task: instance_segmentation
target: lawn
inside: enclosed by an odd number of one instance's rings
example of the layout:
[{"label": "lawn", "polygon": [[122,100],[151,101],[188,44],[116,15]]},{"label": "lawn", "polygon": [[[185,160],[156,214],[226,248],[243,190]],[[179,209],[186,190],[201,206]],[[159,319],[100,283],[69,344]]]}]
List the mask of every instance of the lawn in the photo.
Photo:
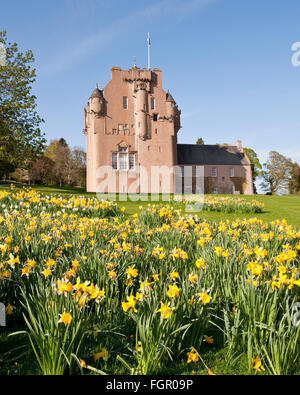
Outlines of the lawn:
[{"label": "lawn", "polygon": [[[255,215],[256,216],[264,221],[269,222],[278,219],[285,219],[290,224],[297,227],[300,227],[300,195],[277,196],[257,195],[252,196],[246,195],[230,195],[230,197],[237,199],[242,198],[250,201],[254,199],[264,204],[265,206],[263,212]],[[33,186],[33,189],[39,192],[48,194],[55,193],[64,195],[77,194],[87,196],[96,196],[96,193],[88,193],[83,189],[74,187],[44,186]],[[234,213],[212,212],[203,211],[197,213],[201,218],[213,221],[218,221],[226,219],[233,220],[237,218],[250,218],[254,215],[250,213],[239,214],[241,213]],[[118,207],[125,207],[128,214],[133,214],[138,211],[140,206],[145,207],[152,203],[149,196],[148,201],[137,201],[137,202],[129,200],[125,201],[117,201]],[[5,187],[0,185],[0,190],[9,190],[9,186]],[[221,197],[227,195],[216,195]],[[217,196],[215,195],[205,195],[208,196]],[[168,204],[172,202],[164,202]]]}]

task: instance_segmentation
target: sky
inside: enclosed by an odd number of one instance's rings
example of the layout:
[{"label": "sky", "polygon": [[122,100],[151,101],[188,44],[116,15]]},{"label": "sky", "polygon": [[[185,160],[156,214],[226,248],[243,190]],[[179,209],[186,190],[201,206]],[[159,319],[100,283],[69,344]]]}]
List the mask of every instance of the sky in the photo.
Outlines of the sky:
[{"label": "sky", "polygon": [[85,137],[83,133],[83,110],[96,84],[102,89],[110,79],[111,67],[132,68],[135,56],[137,67],[147,67],[147,33],[151,35],[151,68],[159,67],[163,72],[163,88],[170,91],[181,110],[182,129],[178,133],[178,143],[193,144],[201,136],[206,144],[226,143],[233,144],[240,139],[244,147],[254,148],[262,164],[266,161],[270,151],[274,150],[300,163],[300,0],[99,0],[15,0],[0,3],[0,30],[6,30],[9,41],[18,43],[20,51],[30,50],[34,52],[37,77],[33,90],[38,102],[37,112],[46,122],[41,126],[48,142],[63,137],[71,147],[79,146],[85,149]]}]

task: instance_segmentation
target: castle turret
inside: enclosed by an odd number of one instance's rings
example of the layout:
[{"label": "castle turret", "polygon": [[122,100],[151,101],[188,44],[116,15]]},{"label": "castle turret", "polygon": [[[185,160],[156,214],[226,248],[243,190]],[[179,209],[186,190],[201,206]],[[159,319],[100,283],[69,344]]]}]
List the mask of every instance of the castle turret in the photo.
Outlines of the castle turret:
[{"label": "castle turret", "polygon": [[135,105],[135,125],[137,137],[143,140],[147,139],[147,112],[148,94],[146,88],[146,84],[143,82],[138,82],[136,85],[136,91],[135,96],[136,94]]},{"label": "castle turret", "polygon": [[103,109],[103,94],[101,90],[99,90],[98,85],[99,84],[97,84],[95,89],[92,94],[89,101],[90,105],[90,111],[95,114],[98,115],[99,115],[102,113]]}]

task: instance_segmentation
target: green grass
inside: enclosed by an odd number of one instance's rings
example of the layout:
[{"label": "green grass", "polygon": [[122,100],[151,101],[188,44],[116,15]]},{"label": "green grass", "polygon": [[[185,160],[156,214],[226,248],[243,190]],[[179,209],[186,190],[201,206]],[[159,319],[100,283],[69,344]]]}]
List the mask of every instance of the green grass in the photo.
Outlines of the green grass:
[{"label": "green grass", "polygon": [[[264,213],[254,214],[226,213],[201,211],[197,213],[201,218],[214,221],[218,221],[226,219],[233,220],[237,218],[247,218],[256,217],[267,222],[278,219],[286,219],[288,223],[296,227],[300,227],[300,195],[277,196],[257,195],[234,195],[229,195],[234,198],[241,198],[249,200],[256,200],[265,204]],[[42,193],[56,193],[64,195],[76,194],[88,196],[95,196],[95,193],[87,193],[85,189],[73,187],[45,186],[33,186],[34,189]],[[118,206],[126,208],[126,212],[131,215],[138,211],[140,206],[146,207],[148,204],[152,204],[150,197],[148,201],[139,201],[135,202],[130,200],[126,201],[118,201]],[[9,186],[0,186],[0,190],[3,189],[8,190]],[[209,195],[212,196],[227,196],[225,195]],[[168,201],[163,203],[168,204]]]}]

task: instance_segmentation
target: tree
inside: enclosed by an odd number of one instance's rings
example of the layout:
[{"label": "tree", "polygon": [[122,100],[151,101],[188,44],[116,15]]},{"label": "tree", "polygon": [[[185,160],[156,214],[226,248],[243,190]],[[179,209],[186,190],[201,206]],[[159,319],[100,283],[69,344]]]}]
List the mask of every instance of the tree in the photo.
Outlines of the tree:
[{"label": "tree", "polygon": [[82,148],[78,147],[74,147],[71,152],[72,158],[72,183],[77,186],[84,187],[85,187],[86,183],[86,154],[84,150]]},{"label": "tree", "polygon": [[[17,167],[28,168],[32,162],[42,153],[46,141],[39,127],[43,121],[36,112],[36,97],[31,93],[32,85],[35,81],[36,73],[30,64],[34,63],[34,54],[29,50],[24,53],[20,52],[16,43],[12,44],[7,41],[6,31],[0,31],[0,42],[2,50],[2,55],[0,65],[0,169],[0,173],[6,173],[8,167],[13,168]],[[5,58],[3,55],[3,47],[5,51]]]},{"label": "tree", "polygon": [[196,144],[199,145],[204,145],[205,144],[203,138],[202,139],[201,137],[197,139]]},{"label": "tree", "polygon": [[71,185],[72,177],[72,160],[71,151],[68,145],[64,139],[58,140],[52,140],[47,148],[45,152],[45,156],[50,159],[54,162],[54,177],[56,181],[60,186],[65,185]]},{"label": "tree", "polygon": [[243,148],[245,152],[251,163],[252,175],[253,180],[253,184],[254,192],[257,193],[255,182],[257,178],[258,177],[262,175],[262,166],[256,153],[253,149],[249,148]]},{"label": "tree", "polygon": [[288,186],[290,194],[294,194],[300,191],[300,167],[298,163],[296,162],[294,163],[293,163],[291,167],[289,184]]},{"label": "tree", "polygon": [[267,162],[263,166],[262,175],[263,181],[261,185],[263,189],[269,191],[273,194],[274,193],[283,193],[287,191],[289,185],[290,175],[292,168],[292,163],[291,159],[287,158],[276,151],[270,151]]},{"label": "tree", "polygon": [[41,156],[33,165],[29,172],[29,177],[31,182],[34,184],[36,183],[49,185],[54,184],[56,183],[55,164],[51,159],[45,156]]}]

